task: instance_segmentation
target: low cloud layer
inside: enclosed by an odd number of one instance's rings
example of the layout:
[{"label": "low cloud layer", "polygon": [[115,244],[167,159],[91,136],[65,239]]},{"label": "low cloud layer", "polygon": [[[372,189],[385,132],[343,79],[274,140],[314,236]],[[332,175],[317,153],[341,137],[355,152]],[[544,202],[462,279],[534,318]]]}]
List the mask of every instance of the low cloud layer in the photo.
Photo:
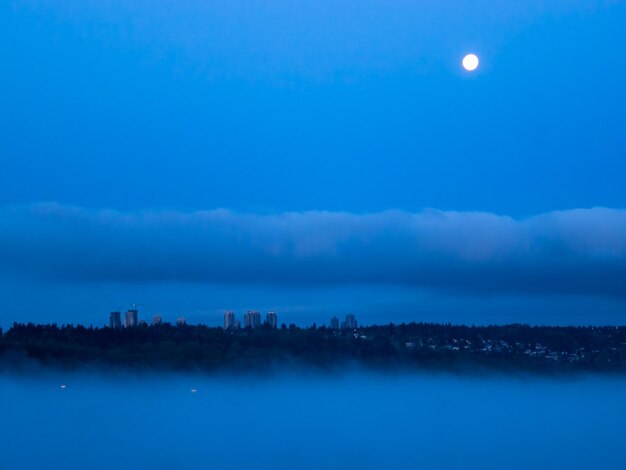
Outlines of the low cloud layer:
[{"label": "low cloud layer", "polygon": [[240,214],[224,210],[201,211],[188,213],[166,211],[131,213],[89,210],[55,204],[37,204],[0,208],[0,271],[10,275],[24,275],[54,281],[144,283],[159,282],[290,285],[393,285],[481,293],[530,293],[585,294],[626,297],[626,211],[600,208],[552,212],[519,220],[489,213],[427,210],[417,213],[393,211],[362,215],[336,212],[308,212],[267,215]]}]

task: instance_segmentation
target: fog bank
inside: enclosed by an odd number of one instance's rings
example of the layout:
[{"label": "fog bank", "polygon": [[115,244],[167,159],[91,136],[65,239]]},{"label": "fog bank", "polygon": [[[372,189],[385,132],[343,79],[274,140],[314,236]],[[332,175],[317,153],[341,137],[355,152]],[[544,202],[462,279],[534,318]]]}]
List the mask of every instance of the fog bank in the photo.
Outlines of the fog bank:
[{"label": "fog bank", "polygon": [[36,378],[2,376],[0,382],[3,398],[3,424],[0,428],[0,469],[53,468],[75,469],[90,468],[417,468],[588,468],[619,469],[626,467],[626,454],[623,449],[623,422],[626,417],[626,405],[623,399],[625,379],[583,378],[567,380],[476,378],[441,375],[386,376],[356,372],[342,376],[286,375],[269,378],[240,378],[184,376],[123,377],[118,379],[79,375],[49,375]]}]

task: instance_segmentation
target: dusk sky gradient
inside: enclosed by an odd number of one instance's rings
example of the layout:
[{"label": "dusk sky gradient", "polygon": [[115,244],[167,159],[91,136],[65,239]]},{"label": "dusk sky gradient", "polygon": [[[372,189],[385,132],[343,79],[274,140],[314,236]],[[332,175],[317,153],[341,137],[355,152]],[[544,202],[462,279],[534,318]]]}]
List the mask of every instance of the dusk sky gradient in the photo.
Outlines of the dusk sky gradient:
[{"label": "dusk sky gradient", "polygon": [[[307,323],[353,312],[364,322],[417,321],[568,323],[622,323],[626,320],[626,2],[614,1],[366,1],[297,2],[293,1],[92,1],[11,0],[0,3],[0,327],[19,320],[104,324],[109,310],[140,302],[140,314],[218,324],[225,309],[277,309],[280,321]],[[471,51],[480,57],[480,67],[472,74],[461,69],[461,58]]]}]

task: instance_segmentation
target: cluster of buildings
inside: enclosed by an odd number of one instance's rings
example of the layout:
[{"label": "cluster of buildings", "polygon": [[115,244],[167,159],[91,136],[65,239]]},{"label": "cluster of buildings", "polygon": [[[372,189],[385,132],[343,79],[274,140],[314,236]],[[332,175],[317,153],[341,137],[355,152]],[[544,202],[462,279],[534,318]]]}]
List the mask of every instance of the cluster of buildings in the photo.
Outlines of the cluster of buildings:
[{"label": "cluster of buildings", "polygon": [[[148,324],[145,320],[139,320],[138,311],[135,307],[127,311],[124,316],[122,321],[122,315],[120,311],[114,311],[110,313],[109,320],[109,327],[115,329],[135,327]],[[259,328],[263,324],[272,328],[277,328],[278,324],[277,314],[273,311],[268,312],[263,323],[261,319],[261,313],[257,311],[247,311],[244,315],[243,320],[243,328]],[[354,314],[348,314],[344,321],[340,322],[338,318],[334,317],[330,319],[330,328],[334,330],[345,329],[357,329],[357,322]],[[242,325],[233,311],[227,311],[224,315],[224,329],[229,330],[240,329]],[[155,326],[163,323],[162,317],[158,315],[153,316],[151,324]],[[186,324],[185,318],[181,317],[176,320],[176,325],[181,326]]]},{"label": "cluster of buildings", "polygon": [[[334,330],[345,329],[357,329],[358,325],[355,315],[351,314],[347,314],[344,321],[340,322],[338,318],[334,317],[330,319],[330,328]],[[262,325],[261,318],[261,313],[257,311],[249,311],[244,314],[243,323],[243,328],[257,328]],[[236,317],[234,311],[227,311],[224,315],[224,330],[231,330],[241,328],[241,323]],[[278,324],[277,314],[271,310],[266,316],[264,324],[272,328],[277,328]]]},{"label": "cluster of buildings", "polygon": [[[148,323],[144,320],[139,320],[138,313],[138,309],[132,308],[125,313],[123,324],[122,323],[121,311],[114,311],[109,314],[109,327],[111,328],[118,329],[123,327],[128,328],[136,327],[141,325],[145,325]],[[159,315],[154,315],[151,324],[154,325],[158,325],[163,323],[162,317]],[[176,319],[176,325],[181,326],[187,324],[184,316]]]},{"label": "cluster of buildings", "polygon": [[[257,328],[261,326],[261,314],[257,311],[249,311],[244,314],[243,324],[244,328],[250,327],[251,328]],[[236,317],[234,311],[227,311],[224,315],[224,329],[228,330],[231,329],[237,329],[241,327],[241,322]],[[267,313],[264,324],[272,328],[277,328],[278,322],[276,313],[272,311]]]},{"label": "cluster of buildings", "polygon": [[[135,327],[139,325],[138,314],[138,309],[129,309],[126,313],[124,319],[123,326],[127,328],[131,327]],[[112,311],[109,316],[109,327],[111,328],[118,329],[122,327],[122,320],[120,311]]]},{"label": "cluster of buildings", "polygon": [[330,319],[330,328],[335,330],[342,329],[356,329],[358,325],[355,316],[352,314],[348,314],[343,322],[340,323],[338,318],[334,317]]}]

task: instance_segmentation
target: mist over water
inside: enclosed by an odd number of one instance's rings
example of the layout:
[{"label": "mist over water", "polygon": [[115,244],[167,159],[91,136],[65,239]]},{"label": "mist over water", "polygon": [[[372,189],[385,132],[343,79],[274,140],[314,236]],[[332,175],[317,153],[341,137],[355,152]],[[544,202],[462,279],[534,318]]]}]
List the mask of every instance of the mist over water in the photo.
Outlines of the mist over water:
[{"label": "mist over water", "polygon": [[309,375],[297,373],[258,378],[156,375],[148,377],[119,377],[54,373],[28,377],[7,375],[0,377],[3,410],[0,431],[0,469],[54,468],[74,469],[95,468],[473,468],[626,468],[623,426],[626,415],[626,378],[584,377],[566,379],[482,377],[439,375],[380,375],[356,371],[341,375]]}]

